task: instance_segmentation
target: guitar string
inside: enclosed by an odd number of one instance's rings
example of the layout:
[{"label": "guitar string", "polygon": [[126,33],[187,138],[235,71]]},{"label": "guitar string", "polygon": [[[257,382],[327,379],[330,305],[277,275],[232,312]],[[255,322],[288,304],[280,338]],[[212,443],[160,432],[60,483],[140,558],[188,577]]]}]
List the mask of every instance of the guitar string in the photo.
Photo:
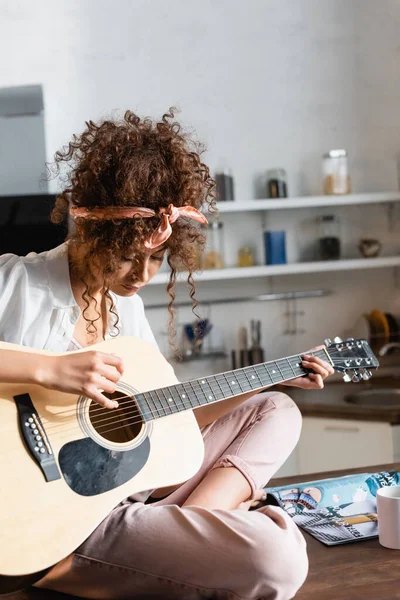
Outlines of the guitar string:
[{"label": "guitar string", "polygon": [[[124,425],[122,427],[134,425],[143,422],[143,418],[149,416],[153,418],[149,420],[174,414],[174,410],[168,414],[164,414],[166,409],[161,405],[160,409],[155,406],[153,411],[141,412],[137,405],[135,404],[132,411],[119,415],[115,414],[118,409],[110,411],[110,416],[106,419],[93,421],[93,427],[96,423],[96,426],[106,422],[115,420],[115,418],[126,418],[139,413],[142,417]],[[180,399],[174,399],[175,405],[178,409],[193,410],[208,405],[206,404],[201,404],[193,406],[193,404],[188,405],[184,402]],[[233,394],[225,399],[228,399],[242,394],[254,391],[256,394],[257,390],[264,389],[268,384],[263,384],[260,380],[260,384],[255,390],[242,390],[237,394]],[[52,430],[52,434],[59,433],[53,431],[57,427],[63,427],[64,423],[51,423],[46,427],[46,431]],[[199,386],[196,390],[193,389],[194,394],[199,401],[198,396],[196,392],[201,392],[202,396],[204,393]],[[221,401],[226,398],[215,398],[213,402]],[[101,412],[109,410],[103,408]],[[134,401],[132,397],[129,397],[131,401]],[[62,429],[63,433],[68,429]],[[78,425],[74,424],[73,429]],[[303,376],[308,375],[305,372]],[[44,419],[42,419],[42,423],[44,424]],[[107,433],[107,430],[102,433]],[[166,405],[169,407],[172,405]],[[211,390],[213,394],[215,393]]]},{"label": "guitar string", "polygon": [[[124,400],[123,402],[119,402],[119,407],[113,410],[100,406],[91,410],[91,417],[97,413],[104,413],[104,411],[110,411],[110,415],[114,414],[118,411],[123,409],[124,406],[129,405],[133,398],[132,394],[116,398],[117,401]],[[289,381],[290,378],[275,382],[271,381],[263,382],[261,378],[267,373],[259,373],[254,369],[255,373],[260,381],[261,385],[256,387],[255,389],[243,390],[239,393],[246,393],[269,386],[278,384],[282,381]],[[196,391],[200,392],[203,396],[205,393],[203,387],[200,383],[200,380],[194,380],[177,385],[190,385],[192,389],[189,394],[193,391],[196,397],[197,396]],[[293,367],[287,367],[287,366],[283,368],[283,372],[280,368],[281,374],[285,371],[295,376],[292,378],[303,377],[307,376],[307,372],[302,371],[298,373],[295,373]],[[62,414],[66,415],[75,413],[77,408],[68,409],[68,411],[57,412],[57,417]],[[157,393],[158,390],[162,390],[166,388],[159,388],[156,390],[148,390],[150,391],[138,394],[144,395],[150,392]],[[143,416],[152,415],[153,413],[151,407],[150,410],[142,414]],[[221,388],[220,382],[219,381],[211,382],[214,387],[216,383]],[[233,394],[226,397],[226,399],[238,395],[240,394]],[[162,411],[166,412],[161,401],[160,404]],[[213,392],[206,377],[205,382]],[[230,388],[228,381],[222,384]],[[190,408],[198,408],[199,405],[187,407]],[[243,383],[248,383],[246,375],[245,374],[246,379],[243,380]],[[244,373],[238,373],[239,376],[243,377]],[[233,391],[231,388],[224,391]],[[49,426],[54,425],[52,421]],[[171,385],[166,387],[176,387]],[[41,421],[45,422],[44,417]],[[163,401],[167,402],[167,398]],[[185,402],[181,404],[185,406]],[[237,381],[240,378],[236,377]],[[173,400],[177,400],[173,397],[172,393]],[[158,410],[155,405],[155,410]],[[149,399],[154,402],[152,398]],[[239,388],[241,383],[239,382]],[[168,403],[166,406],[170,406]],[[189,397],[188,399],[190,403]]]},{"label": "guitar string", "polygon": [[[301,359],[301,357],[296,355],[288,356],[287,359],[278,359],[278,361],[271,361],[267,363],[261,363],[247,367],[243,368],[242,371],[249,369],[258,367],[273,363],[274,362],[278,362],[281,360],[285,360],[290,361],[288,359],[293,358],[297,360]],[[172,386],[164,386],[167,387],[174,387],[177,385],[190,384],[202,380],[201,379],[170,385]],[[120,400],[129,399],[133,396],[130,395],[122,395],[115,399],[120,404],[124,404],[119,402]],[[69,410],[58,412],[57,416],[64,414],[71,414],[75,412],[75,409],[67,409]],[[232,377],[236,371],[228,371],[221,373],[216,375],[225,375],[226,373],[230,373]],[[291,374],[292,374],[294,368],[290,364]],[[98,411],[104,410],[104,407],[100,406]],[[295,377],[302,376],[302,372],[298,375],[295,375]],[[143,393],[155,391],[156,390],[149,390]],[[209,377],[209,376],[203,377],[206,381]],[[285,367],[287,370],[289,367]],[[215,377],[214,375],[210,377]],[[157,389],[162,389],[161,387]]]},{"label": "guitar string", "polygon": [[[136,413],[141,409],[135,404],[133,412],[124,412],[123,415],[116,415],[117,411],[124,410],[126,405],[134,402],[134,398],[131,396],[124,396],[127,400],[121,402],[119,407],[114,410],[110,411],[109,415],[103,420],[98,419],[95,425],[100,425],[107,422],[115,420],[116,417],[128,417],[132,414]],[[165,405],[164,407],[160,401],[160,409],[154,403],[154,410],[149,407],[149,411],[140,412],[143,418],[148,416],[155,417],[169,416],[166,414]],[[264,374],[258,374],[256,370],[256,374],[260,380],[260,386],[253,390],[241,390],[239,394],[233,394],[227,397],[226,399],[245,393],[258,390],[268,386],[274,385],[281,382],[262,382],[262,381],[259,375],[266,375]],[[193,386],[193,382],[185,382],[190,384],[198,402],[199,400],[197,393],[198,392],[205,396],[204,390],[197,382],[197,386]],[[185,402],[179,401],[180,406],[185,408],[187,410],[199,408],[199,406],[204,406],[204,404],[200,404],[193,406],[188,397],[189,405],[188,407]],[[65,425],[62,422],[58,423],[50,422],[45,419],[42,419],[43,424],[48,423],[48,430]],[[91,417],[109,410],[103,407],[97,407],[91,410]],[[303,372],[295,376],[305,377],[308,374]],[[225,398],[218,398],[213,402],[222,400]],[[70,412],[74,413],[77,410],[72,408]],[[212,394],[214,394],[214,390],[209,386]],[[223,386],[229,386],[228,381]],[[221,389],[221,386],[217,380],[217,384]],[[178,399],[174,398],[175,405]],[[167,408],[171,406],[170,404],[166,404]],[[288,371],[288,366],[283,369]],[[228,390],[222,390],[224,394]],[[285,379],[282,381],[287,381],[291,379]],[[172,415],[174,411],[168,413]],[[156,392],[156,390],[151,390],[152,392]],[[245,379],[242,383],[246,383]],[[64,410],[64,414],[68,413]],[[139,419],[138,423],[143,419]],[[155,401],[151,399],[153,403]]]},{"label": "guitar string", "polygon": [[[255,365],[251,366],[250,369],[253,367],[254,369],[258,366],[262,365],[267,371],[266,365],[270,364],[272,366],[276,366],[282,374],[282,372],[278,364],[281,360],[286,361],[289,365],[289,367],[282,365],[284,371],[292,371],[296,378],[297,376],[289,359],[295,357],[297,362],[298,361],[302,362],[302,355],[293,355],[290,357],[286,357],[286,359],[277,359],[277,361],[270,361],[267,363],[260,363],[259,365]],[[145,413],[142,413],[142,417],[138,420],[127,423],[122,426],[117,428],[117,429],[122,428],[143,422],[143,418],[148,415],[150,415],[153,417],[158,416],[156,417],[168,416],[165,414],[165,407],[161,406],[162,412],[156,406],[154,411],[151,410]],[[336,356],[340,356],[341,360],[337,362],[342,364],[343,358],[347,358],[338,350],[331,350],[330,352],[324,349],[322,349],[317,351],[312,355],[317,356],[322,353],[323,358],[326,358],[326,354],[330,355],[331,360],[334,359],[332,362],[335,364],[336,360],[335,361]],[[98,427],[102,423],[107,423],[111,421],[115,421],[116,414],[115,414],[117,410],[123,410],[119,408],[114,410],[113,414],[102,420],[98,420],[96,424]],[[137,414],[139,410],[135,403],[134,410],[130,412],[126,412],[122,415],[118,415],[118,417],[129,418],[130,415]],[[128,403],[134,401],[132,396],[120,396],[120,399],[126,398],[128,399],[120,404],[123,405]],[[198,408],[198,406],[186,406],[184,402],[179,402],[179,404],[187,410]],[[104,412],[105,408],[100,406],[92,411],[92,413]],[[63,425],[62,423],[58,424],[59,423],[51,423],[47,422],[49,426],[48,429],[52,427],[58,427]],[[265,382],[265,384],[263,384],[259,376],[260,374],[255,371],[262,384],[258,389],[262,389],[264,385],[268,385],[269,382]],[[185,382],[191,385],[197,399],[198,400],[197,394],[193,386],[192,382]],[[244,369],[237,375],[246,375],[246,370]],[[201,388],[197,382],[197,391],[201,391]],[[307,372],[303,373],[300,373],[299,376],[306,376]],[[64,411],[64,414],[70,412],[76,412],[73,408],[72,411]],[[253,390],[244,390],[246,391],[241,391],[241,393],[245,393]],[[106,433],[110,431],[109,429],[101,433]],[[233,397],[236,395],[240,395],[239,393],[229,397]],[[221,387],[217,380],[216,384],[217,383]],[[218,399],[214,401],[222,400],[217,398]],[[204,393],[202,390],[201,392],[203,395]],[[111,430],[114,431],[115,427]],[[286,382],[286,379],[282,380]],[[155,391],[154,389],[149,391]],[[194,379],[193,383],[196,381]],[[43,423],[45,420],[43,418]]]},{"label": "guitar string", "polygon": [[[103,435],[107,433],[111,433],[111,432],[130,427],[135,424],[141,423],[144,421],[141,419],[138,421],[134,421],[131,423],[127,423],[124,425],[109,429],[106,430],[102,432],[96,430],[99,434]],[[193,407],[187,407],[187,410],[189,410]],[[164,415],[158,415],[161,416],[166,416]],[[86,437],[88,437],[87,434]],[[54,432],[53,435],[54,437]]]},{"label": "guitar string", "polygon": [[[134,420],[130,422],[126,422],[126,423],[115,428],[107,429],[101,432],[99,427],[98,433],[105,434],[115,430],[122,429],[132,426],[136,424],[143,423],[143,418],[139,418],[138,420]],[[169,416],[164,414],[157,409],[156,408],[157,416],[151,410],[151,415],[153,418],[149,420],[153,420],[158,417]],[[186,410],[192,410],[200,406],[187,406],[182,402],[178,403]],[[53,432],[53,435],[60,433],[65,433],[72,430],[76,427],[81,429],[78,424],[71,428],[62,430],[61,432]],[[137,408],[135,405],[135,410],[130,413],[126,413],[123,417],[139,413]],[[98,425],[103,421],[99,421],[95,424]],[[257,389],[262,389],[262,385],[261,387]],[[240,393],[246,393],[245,391]],[[96,432],[98,430],[95,427]],[[252,391],[251,389],[247,391]],[[150,414],[149,412],[145,414]],[[109,421],[110,419],[105,420]]]}]

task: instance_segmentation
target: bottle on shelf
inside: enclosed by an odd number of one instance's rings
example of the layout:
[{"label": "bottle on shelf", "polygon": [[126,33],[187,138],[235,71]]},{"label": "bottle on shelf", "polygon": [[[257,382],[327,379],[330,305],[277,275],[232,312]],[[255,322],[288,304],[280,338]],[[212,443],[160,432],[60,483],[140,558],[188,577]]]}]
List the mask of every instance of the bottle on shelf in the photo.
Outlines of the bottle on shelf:
[{"label": "bottle on shelf", "polygon": [[231,169],[220,169],[215,172],[216,192],[217,201],[234,201],[234,182],[233,175]]},{"label": "bottle on shelf", "polygon": [[252,248],[248,247],[241,247],[238,251],[238,267],[247,267],[254,266],[255,262],[254,257],[254,252]]},{"label": "bottle on shelf", "polygon": [[271,169],[267,171],[267,197],[272,199],[277,198],[288,198],[287,187],[287,176],[286,171],[282,168],[278,168],[276,169]]},{"label": "bottle on shelf", "polygon": [[206,245],[203,257],[202,266],[203,269],[221,269],[225,267],[224,252],[223,227],[223,223],[218,221],[211,221],[208,226],[207,238]]},{"label": "bottle on shelf", "polygon": [[329,195],[351,194],[351,187],[348,166],[348,155],[346,150],[342,149],[337,150],[332,150],[324,154],[322,167],[323,173],[323,180],[324,194]]},{"label": "bottle on shelf", "polygon": [[318,260],[333,260],[340,259],[341,255],[340,227],[339,220],[335,215],[323,215],[318,218],[319,226],[319,235],[317,247]]}]

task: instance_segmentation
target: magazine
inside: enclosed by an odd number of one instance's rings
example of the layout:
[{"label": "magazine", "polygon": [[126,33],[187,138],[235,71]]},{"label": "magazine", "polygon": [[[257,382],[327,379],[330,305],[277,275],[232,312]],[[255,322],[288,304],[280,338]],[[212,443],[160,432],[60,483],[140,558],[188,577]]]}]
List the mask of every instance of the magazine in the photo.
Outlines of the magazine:
[{"label": "magazine", "polygon": [[400,485],[400,473],[396,471],[357,474],[341,477],[300,483],[277,487],[265,488],[267,495],[267,504],[273,504],[281,507],[290,515],[298,526],[323,543],[330,546],[373,538],[378,536],[378,522],[376,504],[376,492],[381,486]]}]

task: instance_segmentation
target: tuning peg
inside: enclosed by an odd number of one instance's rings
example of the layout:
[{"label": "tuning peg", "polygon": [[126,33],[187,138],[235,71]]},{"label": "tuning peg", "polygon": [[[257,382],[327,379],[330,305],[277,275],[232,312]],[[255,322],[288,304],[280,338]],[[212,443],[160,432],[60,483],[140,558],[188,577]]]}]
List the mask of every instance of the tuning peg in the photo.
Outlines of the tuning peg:
[{"label": "tuning peg", "polygon": [[372,372],[368,370],[363,369],[362,372],[362,379],[367,380],[369,380],[372,376]]},{"label": "tuning peg", "polygon": [[343,341],[340,337],[336,336],[333,341],[334,343],[339,344],[337,343],[342,343]]},{"label": "tuning peg", "polygon": [[352,379],[348,373],[346,372],[343,376],[343,380],[347,383],[352,381]]},{"label": "tuning peg", "polygon": [[362,379],[362,375],[358,372],[354,371],[352,376],[351,379],[354,382],[358,382]]},{"label": "tuning peg", "polygon": [[324,341],[324,345],[327,347],[330,347],[332,344],[332,340],[330,338],[326,338]]}]

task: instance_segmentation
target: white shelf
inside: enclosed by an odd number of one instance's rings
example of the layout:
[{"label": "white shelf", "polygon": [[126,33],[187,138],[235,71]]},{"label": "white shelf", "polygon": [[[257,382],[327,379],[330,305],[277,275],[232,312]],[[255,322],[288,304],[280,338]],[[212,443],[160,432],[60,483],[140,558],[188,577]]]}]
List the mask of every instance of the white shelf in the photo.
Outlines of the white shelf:
[{"label": "white shelf", "polygon": [[[280,265],[266,265],[250,267],[207,270],[193,275],[196,282],[207,281],[217,281],[231,279],[240,279],[258,277],[333,271],[366,269],[396,267],[400,267],[400,254],[399,256],[370,258],[364,259],[344,259],[332,261],[322,261],[295,263]],[[169,279],[169,273],[159,273],[149,283],[149,285],[155,285],[166,284]],[[178,273],[177,283],[186,283],[187,273]]]},{"label": "white shelf", "polygon": [[253,211],[276,210],[282,210],[298,208],[333,206],[343,206],[369,204],[375,204],[400,201],[400,192],[385,192],[381,193],[367,193],[343,195],[330,195],[314,196],[294,197],[278,199],[266,199],[242,201],[234,201],[218,202],[217,206],[220,213],[227,213]]}]

